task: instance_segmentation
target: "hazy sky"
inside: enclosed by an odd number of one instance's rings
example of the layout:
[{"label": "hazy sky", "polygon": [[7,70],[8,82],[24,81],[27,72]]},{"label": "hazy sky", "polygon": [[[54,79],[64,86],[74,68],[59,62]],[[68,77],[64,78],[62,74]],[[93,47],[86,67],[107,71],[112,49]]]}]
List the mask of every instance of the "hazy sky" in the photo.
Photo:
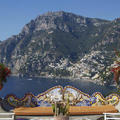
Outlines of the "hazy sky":
[{"label": "hazy sky", "polygon": [[120,0],[0,0],[0,40],[4,40],[13,35],[15,35],[19,33],[25,24],[29,22],[30,20],[35,18],[39,15],[45,13],[49,11],[61,11],[71,12],[80,15],[89,17],[100,18],[104,19],[113,20],[116,18],[120,17]]}]

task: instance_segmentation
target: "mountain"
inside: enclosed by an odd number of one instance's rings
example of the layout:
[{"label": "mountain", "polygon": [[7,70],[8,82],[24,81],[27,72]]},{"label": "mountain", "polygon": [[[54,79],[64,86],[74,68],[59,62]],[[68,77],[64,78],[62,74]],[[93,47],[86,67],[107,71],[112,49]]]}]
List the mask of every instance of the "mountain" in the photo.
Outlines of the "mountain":
[{"label": "mountain", "polygon": [[93,81],[97,80],[101,83],[102,78],[98,77],[101,73],[101,71],[105,71],[113,62],[112,58],[114,57],[114,49],[120,49],[120,20],[119,18],[112,21],[104,20],[95,18],[91,18],[85,17],[62,11],[58,12],[49,12],[45,14],[38,16],[35,20],[31,20],[28,24],[25,25],[20,33],[11,37],[4,41],[0,42],[0,62],[4,63],[10,67],[14,75],[29,76],[34,76],[57,77],[83,78],[88,79]]}]

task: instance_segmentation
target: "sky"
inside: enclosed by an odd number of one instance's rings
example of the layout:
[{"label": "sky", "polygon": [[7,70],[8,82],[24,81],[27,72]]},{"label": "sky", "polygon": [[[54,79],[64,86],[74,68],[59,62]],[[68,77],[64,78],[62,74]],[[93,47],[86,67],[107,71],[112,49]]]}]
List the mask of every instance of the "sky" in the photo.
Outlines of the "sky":
[{"label": "sky", "polygon": [[0,0],[0,40],[5,40],[13,35],[17,35],[21,31],[25,24],[27,24],[30,20],[34,19],[39,15],[43,14],[49,11],[50,13],[50,11],[54,12],[55,11],[62,11],[75,13],[75,14],[93,18],[99,18],[109,20],[113,20],[119,17],[120,17],[120,0]]}]

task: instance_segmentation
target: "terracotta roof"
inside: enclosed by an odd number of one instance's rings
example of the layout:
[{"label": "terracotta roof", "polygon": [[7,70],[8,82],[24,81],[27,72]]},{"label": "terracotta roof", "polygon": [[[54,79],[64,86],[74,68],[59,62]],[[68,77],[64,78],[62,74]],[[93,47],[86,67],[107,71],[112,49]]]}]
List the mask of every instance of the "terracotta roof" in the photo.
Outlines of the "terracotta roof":
[{"label": "terracotta roof", "polygon": [[[117,108],[116,110],[114,106],[108,105],[103,105],[101,106],[70,106],[70,110],[69,108],[70,115],[91,115],[89,114],[93,115],[98,114],[109,113],[113,112],[112,113],[118,112]],[[33,107],[35,108],[27,107],[19,107],[21,108],[16,108],[14,111],[15,115],[54,115],[54,113],[52,111],[52,107]]]}]

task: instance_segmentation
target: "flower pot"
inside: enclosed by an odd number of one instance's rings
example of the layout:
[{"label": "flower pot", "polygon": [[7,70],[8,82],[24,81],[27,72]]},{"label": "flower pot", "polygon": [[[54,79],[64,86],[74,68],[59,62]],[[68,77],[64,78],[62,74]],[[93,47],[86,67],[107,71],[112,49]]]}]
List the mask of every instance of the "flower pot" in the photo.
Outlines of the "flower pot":
[{"label": "flower pot", "polygon": [[69,116],[54,116],[54,120],[69,120]]}]

